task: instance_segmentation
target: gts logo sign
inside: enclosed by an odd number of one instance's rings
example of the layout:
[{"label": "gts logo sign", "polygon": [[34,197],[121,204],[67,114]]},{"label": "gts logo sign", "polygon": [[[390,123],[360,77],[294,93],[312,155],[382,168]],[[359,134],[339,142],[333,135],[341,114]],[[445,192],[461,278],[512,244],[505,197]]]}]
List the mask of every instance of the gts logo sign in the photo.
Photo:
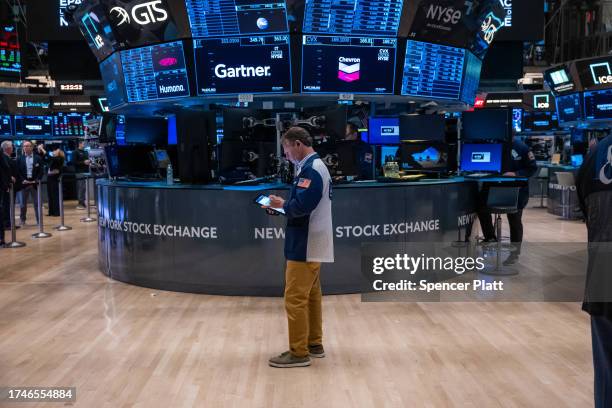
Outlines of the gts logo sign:
[{"label": "gts logo sign", "polygon": [[456,25],[460,20],[462,16],[462,12],[451,7],[445,7],[438,5],[431,4],[428,9],[426,15],[428,19],[433,20],[437,20],[438,22],[449,23]]}]

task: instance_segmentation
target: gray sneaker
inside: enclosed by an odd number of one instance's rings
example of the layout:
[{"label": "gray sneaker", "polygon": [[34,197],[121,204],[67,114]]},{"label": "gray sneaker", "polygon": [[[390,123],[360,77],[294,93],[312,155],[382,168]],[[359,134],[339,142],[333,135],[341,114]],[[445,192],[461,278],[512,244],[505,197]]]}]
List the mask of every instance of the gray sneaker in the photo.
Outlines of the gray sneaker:
[{"label": "gray sneaker", "polygon": [[325,357],[325,354],[324,349],[322,345],[310,345],[308,346],[309,352],[309,356],[312,357],[317,358],[321,358]]},{"label": "gray sneaker", "polygon": [[301,367],[311,366],[311,359],[307,356],[302,358],[294,356],[288,351],[287,351],[277,356],[269,359],[269,365],[272,367],[282,368]]}]

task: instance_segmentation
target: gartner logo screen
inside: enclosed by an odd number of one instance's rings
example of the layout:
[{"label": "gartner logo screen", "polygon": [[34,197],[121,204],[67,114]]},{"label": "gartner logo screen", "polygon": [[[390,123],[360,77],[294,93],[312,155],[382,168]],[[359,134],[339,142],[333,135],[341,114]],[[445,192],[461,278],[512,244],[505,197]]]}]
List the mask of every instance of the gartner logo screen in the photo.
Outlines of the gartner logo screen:
[{"label": "gartner logo screen", "polygon": [[302,77],[302,93],[347,93],[370,94],[392,94],[394,89],[396,47],[397,39],[385,39],[349,37],[310,36],[304,35],[303,40]]},{"label": "gartner logo screen", "polygon": [[194,47],[198,95],[213,95],[251,93],[291,93],[291,77],[289,39],[289,35],[277,35],[275,36],[264,36],[194,40]]}]

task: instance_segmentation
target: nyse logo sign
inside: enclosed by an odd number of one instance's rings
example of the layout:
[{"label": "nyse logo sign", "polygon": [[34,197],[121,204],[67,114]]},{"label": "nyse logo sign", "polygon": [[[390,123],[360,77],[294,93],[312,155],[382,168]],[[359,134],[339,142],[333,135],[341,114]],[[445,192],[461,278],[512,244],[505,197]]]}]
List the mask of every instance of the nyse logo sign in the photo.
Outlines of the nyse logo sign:
[{"label": "nyse logo sign", "polygon": [[550,107],[550,96],[548,95],[534,95],[533,104],[535,109],[549,109]]},{"label": "nyse logo sign", "polygon": [[131,12],[129,12],[125,9],[121,7],[113,7],[110,11],[111,15],[116,22],[117,27],[127,24],[131,24],[132,19],[136,23],[142,26],[166,21],[168,18],[168,12],[163,7],[162,0],[157,0],[139,4],[132,7]]},{"label": "nyse logo sign", "polygon": [[612,83],[612,71],[609,62],[602,63],[590,64],[590,68],[592,75],[594,84],[596,85],[607,84]]},{"label": "nyse logo sign", "polygon": [[438,22],[442,22],[447,24],[450,23],[455,26],[460,20],[462,16],[462,12],[451,7],[445,7],[438,5],[431,4],[428,9],[426,15],[427,19],[434,20]]}]

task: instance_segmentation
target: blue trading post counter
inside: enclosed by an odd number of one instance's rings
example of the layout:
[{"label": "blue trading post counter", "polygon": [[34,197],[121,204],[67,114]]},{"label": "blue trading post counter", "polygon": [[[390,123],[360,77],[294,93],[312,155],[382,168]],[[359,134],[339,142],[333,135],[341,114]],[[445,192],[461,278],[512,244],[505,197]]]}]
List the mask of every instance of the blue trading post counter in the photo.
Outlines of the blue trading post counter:
[{"label": "blue trading post counter", "polygon": [[[265,185],[250,187],[167,185],[158,183],[115,182],[97,180],[99,223],[99,264],[103,273],[116,280],[157,289],[224,295],[282,296],[284,285],[284,217],[269,216],[252,201],[261,192],[287,195],[287,187],[283,185]],[[436,180],[394,184],[368,183],[335,186],[333,204],[335,263],[323,265],[322,282],[324,294],[356,293],[360,291],[361,275],[361,242],[449,242],[457,239],[459,229],[465,227],[474,218],[478,183],[460,178],[445,180]]]}]

